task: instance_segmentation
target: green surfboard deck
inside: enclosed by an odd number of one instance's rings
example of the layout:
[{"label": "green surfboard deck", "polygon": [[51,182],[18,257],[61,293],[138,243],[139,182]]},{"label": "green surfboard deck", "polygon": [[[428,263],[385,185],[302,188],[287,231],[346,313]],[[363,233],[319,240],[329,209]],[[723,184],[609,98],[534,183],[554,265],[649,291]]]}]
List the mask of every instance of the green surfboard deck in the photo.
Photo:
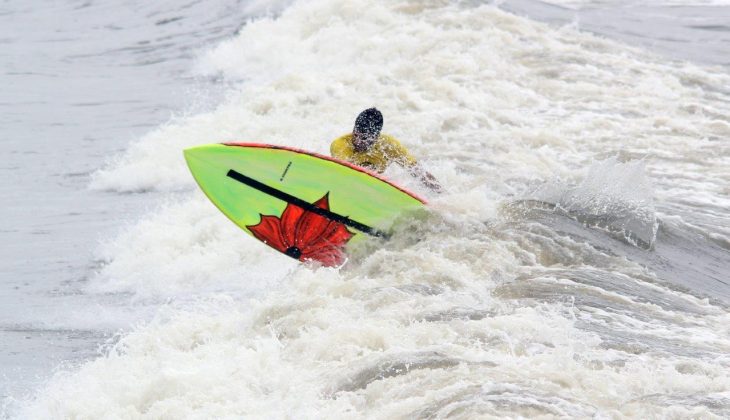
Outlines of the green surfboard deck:
[{"label": "green surfboard deck", "polygon": [[228,143],[198,146],[184,150],[185,159],[195,179],[208,198],[229,218],[243,230],[255,237],[249,226],[260,224],[263,215],[280,217],[289,204],[311,205],[327,194],[329,209],[321,214],[345,223],[349,232],[353,234],[347,245],[366,237],[387,232],[395,218],[404,212],[422,207],[426,201],[364,169],[329,157],[291,148],[251,143]]}]

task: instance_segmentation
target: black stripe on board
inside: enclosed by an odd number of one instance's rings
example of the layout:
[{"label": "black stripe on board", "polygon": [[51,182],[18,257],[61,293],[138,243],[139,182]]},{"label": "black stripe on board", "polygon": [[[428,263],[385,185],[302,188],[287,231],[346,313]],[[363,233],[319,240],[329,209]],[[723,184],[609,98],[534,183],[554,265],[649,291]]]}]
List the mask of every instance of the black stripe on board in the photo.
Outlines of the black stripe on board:
[{"label": "black stripe on board", "polygon": [[389,235],[364,224],[356,221],[344,216],[316,206],[306,201],[285,192],[262,183],[232,169],[228,171],[227,176],[237,181],[264,193],[288,203],[293,204],[305,210],[322,216],[328,219],[356,229],[372,236],[387,238]]}]

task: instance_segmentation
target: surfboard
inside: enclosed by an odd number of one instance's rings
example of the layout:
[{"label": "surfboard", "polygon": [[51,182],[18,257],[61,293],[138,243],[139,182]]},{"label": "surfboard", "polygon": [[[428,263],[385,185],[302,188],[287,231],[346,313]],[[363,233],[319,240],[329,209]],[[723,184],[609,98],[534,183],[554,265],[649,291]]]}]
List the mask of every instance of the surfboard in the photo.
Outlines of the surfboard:
[{"label": "surfboard", "polygon": [[185,149],[184,154],[188,167],[199,186],[214,205],[241,229],[260,241],[288,256],[303,261],[316,261],[326,266],[339,266],[347,259],[347,247],[368,237],[387,237],[395,219],[405,212],[423,207],[425,200],[366,169],[326,156],[294,148],[254,143],[222,143],[205,145]]}]

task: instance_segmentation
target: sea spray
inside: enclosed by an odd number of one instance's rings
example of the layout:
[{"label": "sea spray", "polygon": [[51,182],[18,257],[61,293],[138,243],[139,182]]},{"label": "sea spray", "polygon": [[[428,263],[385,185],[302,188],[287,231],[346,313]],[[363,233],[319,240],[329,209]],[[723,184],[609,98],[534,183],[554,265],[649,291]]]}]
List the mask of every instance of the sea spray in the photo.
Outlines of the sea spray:
[{"label": "sea spray", "polygon": [[620,162],[614,157],[592,164],[584,178],[576,185],[569,185],[558,179],[545,182],[525,194],[512,204],[521,203],[541,207],[575,218],[586,225],[601,228],[638,246],[650,248],[655,240],[658,227],[653,201],[653,190],[651,182],[645,174],[645,165],[644,161]]}]

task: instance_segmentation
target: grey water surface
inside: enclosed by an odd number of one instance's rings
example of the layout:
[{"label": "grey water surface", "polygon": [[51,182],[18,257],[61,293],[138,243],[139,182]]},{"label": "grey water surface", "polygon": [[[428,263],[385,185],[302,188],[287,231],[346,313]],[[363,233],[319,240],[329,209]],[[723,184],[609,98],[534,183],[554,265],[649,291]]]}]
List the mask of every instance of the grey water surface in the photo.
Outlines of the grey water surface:
[{"label": "grey water surface", "polygon": [[210,80],[199,80],[190,75],[191,64],[199,51],[217,40],[231,36],[245,21],[244,2],[233,0],[212,2],[76,1],[65,2],[8,0],[0,4],[0,173],[0,193],[4,201],[0,209],[0,325],[0,396],[6,405],[10,399],[23,398],[47,378],[59,364],[75,364],[97,354],[99,344],[137,318],[124,309],[125,297],[88,298],[81,288],[99,265],[93,254],[99,243],[160,201],[156,194],[122,194],[88,189],[91,174],[115,158],[129,142],[170,119],[176,113],[208,106],[217,92]]}]

